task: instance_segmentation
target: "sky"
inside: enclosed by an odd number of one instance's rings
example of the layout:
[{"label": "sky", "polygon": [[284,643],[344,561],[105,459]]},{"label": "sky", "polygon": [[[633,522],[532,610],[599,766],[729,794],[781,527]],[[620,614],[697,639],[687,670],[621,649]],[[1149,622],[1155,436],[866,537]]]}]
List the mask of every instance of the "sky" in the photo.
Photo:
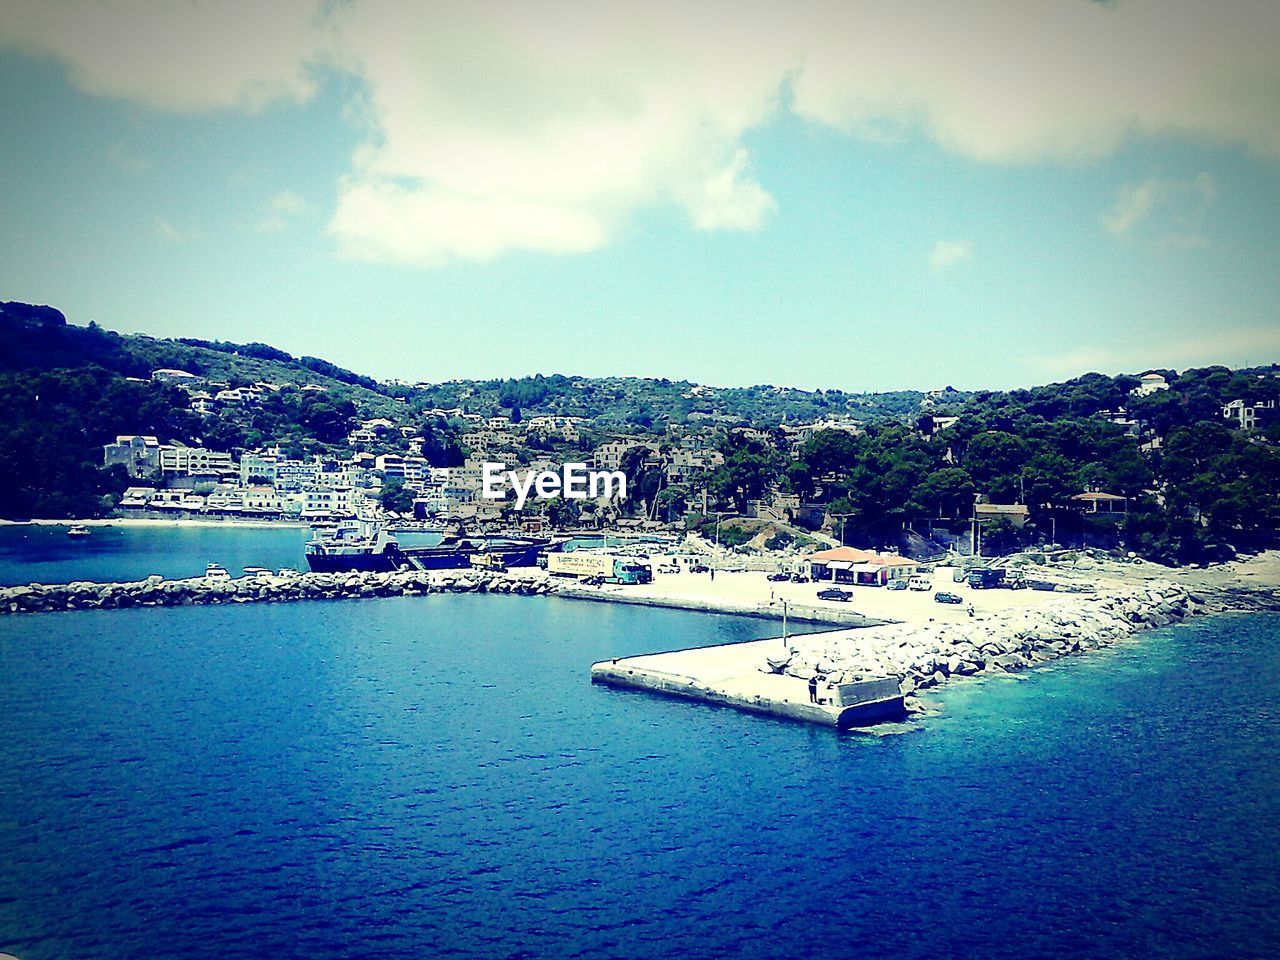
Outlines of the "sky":
[{"label": "sky", "polygon": [[1280,362],[1280,3],[1236,0],[895,0],[492,2],[0,0],[0,299],[53,304],[71,320],[128,332],[269,343],[383,378],[432,381],[551,373],[666,377],[727,386],[765,383],[850,390],[1010,388],[1100,372]]}]

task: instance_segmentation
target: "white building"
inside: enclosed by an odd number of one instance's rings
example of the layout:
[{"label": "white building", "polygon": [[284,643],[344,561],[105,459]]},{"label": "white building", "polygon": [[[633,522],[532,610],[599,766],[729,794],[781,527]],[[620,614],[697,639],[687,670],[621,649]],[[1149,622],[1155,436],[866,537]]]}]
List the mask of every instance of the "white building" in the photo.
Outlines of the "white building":
[{"label": "white building", "polygon": [[1141,376],[1139,385],[1130,391],[1131,396],[1144,397],[1162,391],[1167,391],[1170,387],[1165,377],[1159,373],[1149,372]]},{"label": "white building", "polygon": [[1250,430],[1257,429],[1260,411],[1276,409],[1275,400],[1257,401],[1251,404],[1241,399],[1237,399],[1222,407],[1222,415],[1226,419],[1235,421],[1235,426],[1241,429]]},{"label": "white building", "polygon": [[593,457],[596,469],[614,471],[620,469],[623,457],[628,450],[641,447],[652,448],[652,445],[633,440],[616,440],[601,444],[595,451]]},{"label": "white building", "polygon": [[230,453],[210,450],[199,447],[173,446],[162,446],[160,450],[159,458],[161,472],[168,475],[187,476],[202,474],[213,474],[236,469]]},{"label": "white building", "polygon": [[152,381],[184,385],[193,383],[201,379],[196,375],[184,370],[169,368],[162,368],[152,371],[151,376]]},{"label": "white building", "polygon": [[316,518],[342,518],[355,516],[357,504],[365,498],[357,496],[353,488],[348,486],[341,486],[328,489],[313,488],[302,491],[302,516]]},{"label": "white building", "polygon": [[690,481],[703,476],[724,462],[724,456],[716,450],[697,450],[675,449],[670,453],[665,470],[667,480],[674,483]]}]

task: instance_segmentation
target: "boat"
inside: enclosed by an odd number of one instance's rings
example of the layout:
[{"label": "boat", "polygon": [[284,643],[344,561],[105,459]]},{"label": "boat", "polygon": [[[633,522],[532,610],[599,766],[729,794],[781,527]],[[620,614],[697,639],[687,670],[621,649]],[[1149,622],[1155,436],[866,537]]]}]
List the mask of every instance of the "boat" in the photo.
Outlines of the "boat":
[{"label": "boat", "polygon": [[76,524],[71,526],[67,533],[68,536],[73,536],[78,537],[90,535],[90,531],[87,526],[80,524]]},{"label": "boat", "polygon": [[273,576],[273,571],[269,568],[258,566],[247,566],[243,567],[243,576],[254,578],[268,577]]},{"label": "boat", "polygon": [[341,523],[329,536],[318,536],[306,544],[305,555],[311,572],[330,572],[464,569],[477,565],[472,558],[488,557],[480,563],[492,569],[535,566],[544,553],[562,549],[564,541],[554,541],[548,538],[446,536],[439,545],[404,547],[376,521],[357,519]]},{"label": "boat", "polygon": [[204,579],[217,581],[230,580],[231,578],[229,572],[221,565],[210,561],[207,565],[204,575]]}]

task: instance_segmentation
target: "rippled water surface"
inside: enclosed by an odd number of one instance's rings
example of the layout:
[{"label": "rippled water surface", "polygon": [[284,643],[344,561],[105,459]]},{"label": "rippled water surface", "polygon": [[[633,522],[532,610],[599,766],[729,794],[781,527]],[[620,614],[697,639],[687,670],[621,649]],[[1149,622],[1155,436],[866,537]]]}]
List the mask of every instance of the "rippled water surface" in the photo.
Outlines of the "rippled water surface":
[{"label": "rippled water surface", "polygon": [[1280,956],[1280,617],[1202,620],[1016,680],[970,684],[945,694],[945,712],[906,736],[862,737],[589,685],[588,664],[604,657],[775,633],[765,622],[539,598],[439,596],[372,601],[82,612],[0,620],[0,949],[30,960],[49,958],[813,957]]}]

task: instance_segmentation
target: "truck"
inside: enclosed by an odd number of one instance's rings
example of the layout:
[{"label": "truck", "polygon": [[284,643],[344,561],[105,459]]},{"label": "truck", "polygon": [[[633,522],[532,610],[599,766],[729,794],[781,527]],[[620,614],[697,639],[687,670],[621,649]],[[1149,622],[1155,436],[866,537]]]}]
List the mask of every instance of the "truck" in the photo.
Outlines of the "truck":
[{"label": "truck", "polygon": [[967,583],[970,588],[977,589],[990,589],[1000,587],[1004,580],[1006,571],[1002,569],[982,568],[976,568],[968,572]]},{"label": "truck", "polygon": [[547,554],[547,570],[549,574],[599,582],[631,584],[647,583],[652,581],[652,573],[649,565],[633,558],[620,557],[612,554],[578,550],[569,552]]}]

